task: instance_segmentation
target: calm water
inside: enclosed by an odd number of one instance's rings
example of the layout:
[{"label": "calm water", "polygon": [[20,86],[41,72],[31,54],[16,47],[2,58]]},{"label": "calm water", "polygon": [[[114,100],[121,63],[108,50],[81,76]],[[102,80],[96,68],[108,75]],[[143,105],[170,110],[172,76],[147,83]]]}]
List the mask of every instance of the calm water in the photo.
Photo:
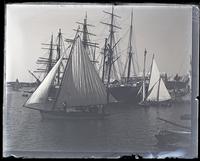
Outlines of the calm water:
[{"label": "calm water", "polygon": [[[16,92],[8,89],[7,98],[7,105],[4,109],[4,128],[3,126],[4,134],[3,142],[4,150],[11,154],[15,153],[10,151],[18,151],[19,156],[38,157],[36,156],[50,157],[55,153],[48,153],[51,152],[58,152],[54,156],[60,157],[65,156],[73,157],[80,156],[101,156],[105,157],[110,156],[118,156],[118,154],[152,152],[166,150],[161,147],[157,146],[157,141],[154,135],[158,133],[158,131],[162,129],[179,130],[185,130],[166,123],[157,119],[159,117],[187,126],[191,126],[190,121],[182,120],[179,117],[184,114],[190,114],[190,104],[184,104],[174,105],[171,107],[143,107],[127,105],[119,105],[115,107],[111,107],[106,110],[112,114],[106,120],[77,120],[55,121],[42,121],[39,111],[32,110],[22,107],[27,98],[22,96],[22,92]],[[181,148],[187,147],[183,140],[183,145],[176,145]],[[171,146],[168,150],[174,150]]]}]

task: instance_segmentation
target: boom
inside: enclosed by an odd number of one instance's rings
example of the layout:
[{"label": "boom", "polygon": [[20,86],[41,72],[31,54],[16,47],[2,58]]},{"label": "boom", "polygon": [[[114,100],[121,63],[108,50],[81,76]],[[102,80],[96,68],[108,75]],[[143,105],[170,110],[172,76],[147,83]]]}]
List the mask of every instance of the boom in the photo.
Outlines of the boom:
[{"label": "boom", "polygon": [[35,75],[36,74],[33,74],[29,69],[28,71],[36,80],[39,85],[41,82]]}]

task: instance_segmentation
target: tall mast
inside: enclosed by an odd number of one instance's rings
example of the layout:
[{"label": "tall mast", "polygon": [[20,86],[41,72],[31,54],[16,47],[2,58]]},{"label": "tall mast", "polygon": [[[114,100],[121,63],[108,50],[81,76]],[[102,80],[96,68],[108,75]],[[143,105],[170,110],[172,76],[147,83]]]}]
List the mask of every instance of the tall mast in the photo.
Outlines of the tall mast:
[{"label": "tall mast", "polygon": [[39,68],[35,71],[33,72],[45,73],[43,80],[49,72],[53,66],[53,65],[55,62],[55,60],[53,60],[53,50],[55,50],[55,48],[52,48],[57,45],[53,44],[53,33],[51,36],[50,44],[42,43],[42,45],[47,45],[50,47],[48,48],[44,47],[41,49],[48,49],[49,51],[48,55],[49,54],[48,58],[43,57],[39,57],[39,58],[36,63],[38,64],[42,64],[46,65],[46,70],[45,68],[43,69]]},{"label": "tall mast", "polygon": [[110,39],[109,50],[109,54],[108,58],[109,66],[108,78],[107,83],[107,103],[109,103],[109,98],[110,92],[108,87],[110,83],[110,77],[112,65],[113,53],[112,47],[113,41],[113,11],[114,9],[112,5],[111,23],[110,28]]},{"label": "tall mast", "polygon": [[157,103],[159,100],[160,87],[160,85],[161,77],[160,75],[158,85],[157,98]]},{"label": "tall mast", "polygon": [[[61,54],[61,29],[59,29],[58,37],[58,41],[57,52],[57,62],[60,58]],[[59,86],[60,82],[60,66],[59,66],[57,74],[57,83]]]},{"label": "tall mast", "polygon": [[105,42],[103,56],[103,65],[102,78],[102,82],[104,83],[105,67],[106,54],[107,46],[107,38],[105,38]]},{"label": "tall mast", "polygon": [[[87,23],[87,11],[84,19],[84,20],[83,24],[82,22],[77,22],[75,23],[82,25],[82,27],[83,25],[82,30],[72,29],[75,31],[82,32],[83,34],[82,39],[83,47],[87,50],[89,50],[89,47],[93,47],[95,48],[94,51],[90,50],[94,53],[92,53],[92,58],[91,55],[89,55],[90,59],[91,62],[96,63],[97,61],[95,59],[95,49],[98,48],[99,48],[98,45],[98,43],[91,42],[89,38],[89,36],[96,36],[95,34],[88,32],[88,26],[91,27],[95,27],[94,25],[90,24]],[[68,42],[72,43],[74,41],[71,39],[65,39],[66,42]]]},{"label": "tall mast", "polygon": [[151,78],[152,70],[153,63],[154,57],[154,53],[152,59],[151,65],[150,72],[149,80]]},{"label": "tall mast", "polygon": [[52,67],[52,63],[53,49],[53,33],[51,36],[50,49],[49,56],[48,67],[47,72],[48,74],[51,69]]},{"label": "tall mast", "polygon": [[103,24],[110,26],[110,32],[109,36],[110,40],[108,46],[108,61],[109,65],[108,69],[108,73],[107,88],[107,103],[109,103],[109,94],[110,96],[109,88],[108,88],[110,83],[110,79],[112,66],[114,61],[113,60],[113,52],[114,48],[118,42],[117,43],[113,45],[114,35],[114,28],[121,29],[121,28],[115,25],[114,24],[114,17],[116,17],[120,18],[119,16],[114,14],[114,8],[112,5],[112,11],[111,13],[104,11],[103,12],[107,14],[111,15],[111,23],[109,24],[110,23],[100,22]]},{"label": "tall mast", "polygon": [[132,9],[131,16],[131,21],[130,30],[129,41],[129,45],[128,58],[129,58],[128,65],[127,82],[128,80],[129,82],[130,74],[131,65],[132,55],[132,23],[133,15],[133,11]]},{"label": "tall mast", "polygon": [[112,55],[113,51],[110,45],[108,43],[109,50],[108,50],[110,54],[109,54],[108,58],[109,66],[108,78],[107,83],[107,103],[109,103],[109,97],[110,93],[109,88],[110,81],[110,77],[112,65]]},{"label": "tall mast", "polygon": [[[112,5],[112,10],[111,19],[110,32],[110,46],[112,49],[113,40],[113,35],[114,37],[113,33],[114,35],[113,28],[113,22],[114,18],[113,14],[114,8]],[[112,54],[112,53],[111,52],[111,54]]]},{"label": "tall mast", "polygon": [[83,47],[86,48],[86,42],[88,41],[87,38],[87,31],[88,33],[87,28],[87,13],[86,13],[83,25],[83,39],[82,37],[83,43]]},{"label": "tall mast", "polygon": [[146,60],[146,56],[147,52],[145,47],[144,56],[144,62],[143,75],[143,101],[144,101],[146,97],[146,93],[145,80],[145,68]]},{"label": "tall mast", "polygon": [[113,11],[114,9],[112,5],[111,23],[110,28],[110,36],[109,51],[108,61],[109,63],[109,68],[108,79],[107,86],[110,82],[110,77],[112,65],[113,52],[112,48],[113,40]]}]

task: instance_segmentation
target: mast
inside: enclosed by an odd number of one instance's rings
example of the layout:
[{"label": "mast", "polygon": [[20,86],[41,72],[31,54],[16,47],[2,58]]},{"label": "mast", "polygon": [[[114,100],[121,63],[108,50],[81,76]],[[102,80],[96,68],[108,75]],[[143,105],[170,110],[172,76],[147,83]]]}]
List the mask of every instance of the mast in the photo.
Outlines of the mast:
[{"label": "mast", "polygon": [[107,14],[111,15],[111,21],[109,25],[109,23],[101,22],[100,23],[110,26],[110,32],[109,36],[110,40],[108,46],[108,62],[109,64],[108,69],[108,73],[107,88],[107,103],[109,103],[109,98],[110,92],[108,86],[109,88],[110,80],[111,72],[113,61],[114,63],[113,58],[113,52],[114,48],[118,42],[114,45],[113,46],[114,34],[114,28],[121,29],[121,28],[115,25],[114,24],[114,17],[116,17],[120,18],[120,16],[114,14],[114,8],[112,5],[112,11],[111,13],[104,11],[103,12]]},{"label": "mast", "polygon": [[[57,62],[59,60],[61,55],[60,56],[61,52],[61,29],[59,29],[58,38],[57,51]],[[60,66],[58,67],[57,78],[57,83],[59,86],[60,82]]]},{"label": "mast", "polygon": [[132,43],[131,45],[132,39],[132,23],[133,15],[133,11],[132,9],[131,16],[131,23],[130,28],[129,43],[129,49],[128,56],[129,54],[128,59],[129,57],[128,66],[127,81],[128,83],[130,76],[131,63],[132,57]]},{"label": "mast", "polygon": [[53,44],[53,33],[51,36],[50,44],[42,43],[42,45],[47,45],[50,47],[48,48],[43,48],[41,49],[45,49],[49,50],[49,54],[48,58],[40,57],[39,58],[36,63],[38,64],[42,64],[46,65],[46,69],[43,69],[39,68],[35,71],[33,72],[38,72],[45,73],[45,76],[43,77],[47,77],[46,76],[52,68],[54,63],[55,63],[55,60],[53,60],[53,50],[56,50],[52,47],[57,45]]},{"label": "mast", "polygon": [[87,38],[87,31],[88,33],[87,28],[87,13],[86,13],[83,25],[83,39],[82,37],[83,43],[83,47],[86,48],[86,42],[88,41]]},{"label": "mast", "polygon": [[[113,21],[114,17],[113,14],[114,8],[112,5],[112,10],[111,19],[110,32],[110,46],[112,49],[113,40],[113,35],[114,37],[113,33],[114,35],[113,28]],[[109,54],[112,55],[112,53]]]},{"label": "mast", "polygon": [[154,54],[153,54],[151,66],[150,70],[150,74],[149,79],[151,78],[152,70],[153,62],[154,58]]},{"label": "mast", "polygon": [[50,48],[49,57],[48,66],[47,73],[49,73],[49,72],[52,68],[52,62],[53,48],[53,35],[52,33],[51,38]]},{"label": "mast", "polygon": [[114,9],[112,5],[111,23],[110,28],[110,39],[109,50],[109,54],[108,58],[109,66],[108,78],[107,85],[107,103],[109,103],[109,98],[110,92],[108,87],[110,83],[110,77],[112,65],[113,53],[112,47],[113,41],[113,33],[114,35],[113,28],[113,11]]},{"label": "mast", "polygon": [[159,101],[159,97],[160,87],[161,77],[159,77],[158,87],[157,96],[157,103]]},{"label": "mast", "polygon": [[145,87],[146,89],[145,84],[145,68],[146,60],[146,56],[147,52],[145,47],[144,56],[144,62],[143,75],[143,102],[145,100],[146,96],[146,90]]},{"label": "mast", "polygon": [[110,81],[110,77],[112,65],[112,52],[113,52],[110,45],[107,46],[109,46],[109,50],[110,54],[108,57],[109,67],[108,77],[107,84],[107,103],[109,103],[109,97],[110,93],[109,88]]},{"label": "mast", "polygon": [[104,83],[105,67],[106,54],[107,46],[107,38],[105,38],[105,42],[103,56],[104,56],[103,59],[103,65],[102,78],[102,82]]},{"label": "mast", "polygon": [[[96,36],[95,34],[88,32],[88,26],[91,27],[95,27],[94,25],[90,24],[87,23],[87,11],[84,19],[84,20],[83,24],[82,22],[76,22],[77,24],[82,25],[82,30],[72,29],[77,32],[77,31],[83,33],[82,38],[83,47],[87,50],[90,50],[92,52],[92,56],[90,55],[89,54],[90,60],[91,62],[95,63],[99,62],[95,60],[95,54],[96,48],[100,48],[97,46],[100,44],[96,43],[90,41],[90,37],[88,36]],[[73,40],[71,39],[65,39],[66,42],[70,42],[73,43]],[[91,50],[93,49],[88,47],[90,47],[94,47],[94,51]]]}]

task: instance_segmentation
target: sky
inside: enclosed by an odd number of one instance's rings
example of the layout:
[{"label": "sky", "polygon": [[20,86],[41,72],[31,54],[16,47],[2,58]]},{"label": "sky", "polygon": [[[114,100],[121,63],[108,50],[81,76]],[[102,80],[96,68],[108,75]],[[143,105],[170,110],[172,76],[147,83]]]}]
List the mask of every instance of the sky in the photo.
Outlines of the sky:
[{"label": "sky", "polygon": [[[67,38],[73,38],[76,33],[72,30],[77,28],[77,21],[83,22],[87,11],[87,22],[96,26],[89,28],[89,31],[97,35],[90,38],[95,42],[100,43],[99,47],[103,48],[104,40],[108,35],[109,28],[106,26],[100,23],[100,21],[109,22],[109,16],[102,11],[111,12],[111,5],[88,5],[78,4],[74,5],[70,4],[64,4],[60,5],[56,4],[10,4],[6,6],[5,25],[5,48],[4,59],[6,60],[5,69],[6,81],[15,81],[17,77],[21,81],[36,81],[28,72],[28,70],[34,71],[38,68],[36,62],[37,58],[47,53],[42,48],[41,43],[49,43],[51,35],[52,34],[56,36],[60,27],[64,37]],[[114,13],[122,17],[116,19],[116,24],[123,28],[117,32],[117,39],[122,38],[119,44],[121,51],[127,48],[128,44],[128,31],[130,24],[130,20],[131,10],[133,10],[134,45],[137,51],[138,61],[141,73],[143,66],[143,58],[145,47],[147,50],[147,67],[150,66],[151,58],[154,52],[157,64],[160,72],[165,72],[169,74],[186,74],[190,69],[190,57],[192,50],[192,6],[184,5],[179,6],[173,5],[171,7],[162,5],[158,6],[148,5],[127,5],[119,5],[114,7]],[[128,53],[124,52],[122,56],[124,56]],[[99,53],[100,49],[96,51]],[[123,63],[124,61],[123,57],[122,58]]]}]

